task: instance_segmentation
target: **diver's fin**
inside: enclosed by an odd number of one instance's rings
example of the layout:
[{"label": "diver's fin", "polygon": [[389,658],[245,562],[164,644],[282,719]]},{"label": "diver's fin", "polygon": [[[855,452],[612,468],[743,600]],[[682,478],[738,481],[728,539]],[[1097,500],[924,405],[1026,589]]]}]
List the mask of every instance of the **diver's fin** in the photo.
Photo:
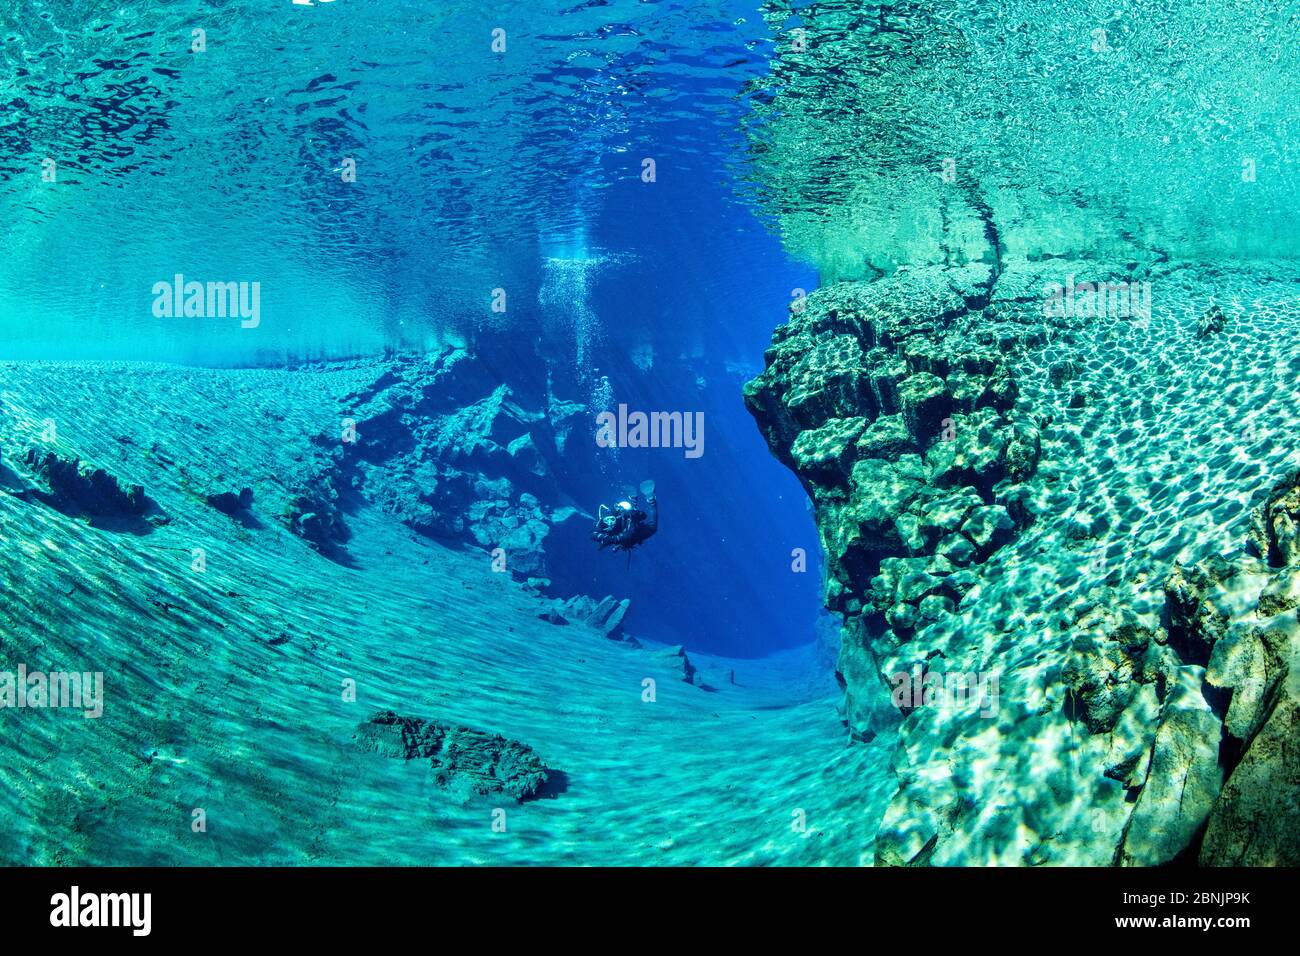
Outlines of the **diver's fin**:
[{"label": "diver's fin", "polygon": [[647,498],[653,495],[655,490],[655,483],[653,479],[647,479],[642,481],[639,487],[640,493]]}]

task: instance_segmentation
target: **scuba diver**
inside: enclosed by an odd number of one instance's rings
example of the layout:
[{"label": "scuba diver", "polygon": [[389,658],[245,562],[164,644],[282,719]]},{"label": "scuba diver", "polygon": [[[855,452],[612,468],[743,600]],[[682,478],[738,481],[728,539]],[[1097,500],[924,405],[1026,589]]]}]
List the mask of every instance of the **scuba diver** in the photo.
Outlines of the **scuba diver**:
[{"label": "scuba diver", "polygon": [[[658,525],[658,508],[653,481],[642,482],[639,493],[632,496],[630,500],[621,500],[612,507],[602,504],[590,537],[599,543],[598,551],[607,547],[628,552],[630,564],[630,550],[646,541],[656,533]],[[637,507],[643,496],[645,497],[645,508]]]}]

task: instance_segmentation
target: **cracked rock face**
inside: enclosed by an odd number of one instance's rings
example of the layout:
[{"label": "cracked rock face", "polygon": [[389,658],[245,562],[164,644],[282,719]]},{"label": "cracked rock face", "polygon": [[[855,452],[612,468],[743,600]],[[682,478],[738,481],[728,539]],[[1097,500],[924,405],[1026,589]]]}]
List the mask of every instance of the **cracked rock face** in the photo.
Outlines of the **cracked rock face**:
[{"label": "cracked rock face", "polygon": [[[826,562],[825,603],[842,621],[837,676],[844,691],[842,714],[852,738],[892,748],[897,787],[876,834],[876,862],[885,865],[1014,864],[1158,865],[1198,859],[1204,864],[1296,863],[1300,853],[1300,772],[1293,732],[1300,721],[1295,668],[1300,592],[1300,473],[1260,490],[1229,551],[1179,564],[1180,548],[1161,543],[1135,552],[1127,529],[1150,514],[1131,499],[1122,453],[1150,411],[1139,400],[1112,418],[1110,448],[1069,423],[1094,419],[1119,398],[1094,371],[1096,342],[1132,333],[1100,330],[1091,319],[1044,317],[1041,264],[993,266],[914,268],[874,282],[841,282],[809,295],[774,334],[764,371],[745,387],[746,402],[774,454],[799,477],[812,502]],[[991,696],[896,705],[889,693],[908,674],[949,687],[984,679]],[[1078,458],[1104,456],[1093,484],[1121,489],[1102,500],[1079,496]],[[1140,276],[1142,267],[1079,265],[1095,277]],[[1131,347],[1120,344],[1114,361],[1121,370],[1132,363]],[[1205,342],[1194,319],[1182,335]]]},{"label": "cracked rock face", "polygon": [[[1024,506],[1024,484],[1038,465],[1039,441],[1036,423],[1013,414],[1017,386],[1000,358],[996,339],[968,337],[958,320],[987,303],[991,269],[950,272],[926,270],[881,282],[844,284],[815,292],[776,334],[762,374],[745,387],[745,400],[775,454],[798,474],[814,504],[822,543],[828,559],[827,606],[847,618],[885,627],[884,643],[904,641],[920,626],[950,610],[978,580],[975,570],[1032,519]],[[874,671],[854,658],[874,654],[851,625],[841,649],[841,675]],[[845,680],[849,715],[873,711],[859,701],[859,682]],[[869,720],[850,718],[850,730],[859,738],[874,735]]]}]

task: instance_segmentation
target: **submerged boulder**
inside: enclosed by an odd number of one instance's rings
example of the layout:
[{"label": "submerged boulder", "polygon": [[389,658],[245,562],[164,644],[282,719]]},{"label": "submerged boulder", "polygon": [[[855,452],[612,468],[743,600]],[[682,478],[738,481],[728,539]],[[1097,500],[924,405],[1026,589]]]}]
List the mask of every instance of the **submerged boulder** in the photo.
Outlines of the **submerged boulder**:
[{"label": "submerged boulder", "polygon": [[1300,566],[1300,470],[1288,476],[1273,487],[1264,502],[1252,512],[1249,539],[1253,551],[1273,567]]},{"label": "submerged boulder", "polygon": [[1063,678],[1067,691],[1066,705],[1093,735],[1113,731],[1121,715],[1131,704],[1143,686],[1166,680],[1168,667],[1162,655],[1163,631],[1145,625],[1131,612],[1118,611],[1101,604],[1085,614],[1074,627],[1077,633],[1070,656],[1063,669]]},{"label": "submerged boulder", "polygon": [[224,491],[209,493],[205,499],[210,506],[227,515],[234,516],[247,511],[252,505],[254,494],[251,488],[245,487],[238,492]]},{"label": "submerged boulder", "polygon": [[1199,859],[1202,866],[1300,866],[1300,746],[1296,746],[1300,725],[1300,641],[1292,633],[1287,643],[1284,678],[1277,686],[1267,719],[1230,775],[1209,817]]},{"label": "submerged boulder", "polygon": [[657,660],[672,671],[681,681],[698,686],[702,686],[702,679],[694,664],[690,661],[681,645],[675,645],[652,652]]},{"label": "submerged boulder", "polygon": [[1224,774],[1219,762],[1219,721],[1201,694],[1201,670],[1191,666],[1180,669],[1165,700],[1144,783],[1127,827],[1120,862],[1129,866],[1154,866],[1173,862],[1192,842],[1218,798]]},{"label": "submerged boulder", "polygon": [[630,599],[617,599],[609,594],[599,601],[585,595],[578,595],[558,603],[555,611],[565,620],[585,623],[599,631],[606,637],[612,640],[631,640],[624,635],[622,627],[624,619],[630,608]]},{"label": "submerged boulder", "polygon": [[1217,304],[1213,304],[1206,310],[1198,320],[1197,327],[1197,338],[1208,338],[1221,332],[1226,328],[1227,320],[1222,310]]},{"label": "submerged boulder", "polygon": [[420,759],[428,762],[431,779],[439,786],[468,796],[502,794],[521,802],[535,796],[548,779],[548,770],[536,752],[527,745],[501,736],[451,723],[403,716],[391,711],[380,711],[358,726],[353,738],[361,750],[410,761]]},{"label": "submerged boulder", "polygon": [[69,514],[78,514],[93,518],[141,518],[150,514],[159,515],[157,507],[146,495],[142,484],[124,482],[106,470],[83,462],[76,458],[67,458],[47,449],[32,447],[25,452],[23,463],[36,479],[44,483],[48,490],[45,500],[54,507]]},{"label": "submerged boulder", "polygon": [[345,542],[349,536],[339,505],[339,497],[331,482],[323,478],[311,482],[292,495],[286,503],[283,518],[292,533],[302,538],[318,550],[326,550]]}]

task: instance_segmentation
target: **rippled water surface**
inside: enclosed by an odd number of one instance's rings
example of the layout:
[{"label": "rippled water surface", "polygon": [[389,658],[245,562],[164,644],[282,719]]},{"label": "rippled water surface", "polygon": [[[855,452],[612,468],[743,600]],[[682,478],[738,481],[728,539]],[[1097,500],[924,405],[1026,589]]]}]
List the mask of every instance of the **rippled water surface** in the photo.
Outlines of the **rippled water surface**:
[{"label": "rippled water surface", "polygon": [[954,262],[991,257],[1099,254],[1246,259],[1293,257],[1299,249],[1289,220],[1297,202],[1294,105],[1300,97],[1300,55],[1295,44],[1300,4],[1265,0],[1039,0],[877,3],[829,0],[799,7],[797,17],[781,3],[766,7],[769,22],[780,32],[778,61],[753,98],[755,114],[747,117],[758,183],[794,251],[816,261],[826,276],[869,276],[908,262]]},{"label": "rippled water surface", "polygon": [[[171,352],[178,338],[190,344],[181,357],[199,362],[364,350],[396,341],[416,344],[483,315],[491,287],[540,283],[535,273],[541,260],[588,258],[591,226],[611,185],[640,182],[643,159],[654,158],[667,181],[722,176],[735,153],[742,86],[766,69],[767,27],[744,3],[414,3],[177,2],[165,3],[21,2],[0,11],[5,115],[0,159],[6,227],[0,248],[0,295],[9,354]],[[179,274],[202,281],[260,280],[271,326],[241,340],[219,330],[159,326],[151,312],[153,285]]]}]

